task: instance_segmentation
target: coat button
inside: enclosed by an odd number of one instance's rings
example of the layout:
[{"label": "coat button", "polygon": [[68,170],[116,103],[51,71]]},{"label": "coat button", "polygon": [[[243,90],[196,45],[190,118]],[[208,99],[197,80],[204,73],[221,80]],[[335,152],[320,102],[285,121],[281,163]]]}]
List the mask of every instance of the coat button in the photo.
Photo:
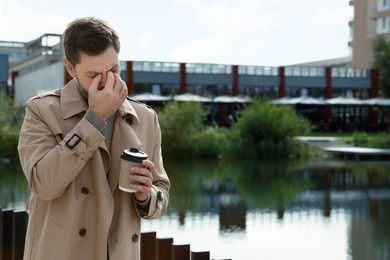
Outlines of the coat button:
[{"label": "coat button", "polygon": [[137,242],[139,238],[140,237],[136,234],[133,234],[132,236],[132,240],[133,242]]},{"label": "coat button", "polygon": [[85,228],[81,228],[79,231],[79,235],[83,237],[84,236],[86,235],[86,229]]},{"label": "coat button", "polygon": [[86,195],[87,194],[89,194],[89,189],[86,187],[82,187],[81,190],[82,193]]}]

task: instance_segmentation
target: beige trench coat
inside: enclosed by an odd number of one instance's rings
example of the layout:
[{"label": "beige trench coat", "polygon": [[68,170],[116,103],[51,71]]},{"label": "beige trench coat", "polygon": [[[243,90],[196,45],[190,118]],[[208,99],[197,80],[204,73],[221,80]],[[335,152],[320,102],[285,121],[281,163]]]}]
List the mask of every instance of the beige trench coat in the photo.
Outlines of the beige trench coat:
[{"label": "beige trench coat", "polygon": [[[140,215],[132,194],[123,192],[118,189],[120,154],[124,149],[135,147],[147,153],[155,165],[150,206],[142,218],[149,219],[157,218],[165,213],[168,206],[170,182],[163,166],[161,151],[161,134],[157,116],[153,110],[142,104],[127,99],[117,112],[112,141],[111,153],[107,148],[102,134],[82,116],[88,108],[77,87],[76,81],[72,80],[62,89],[34,97],[27,102],[25,120],[21,129],[18,149],[22,167],[31,189],[31,194],[27,208],[29,215],[29,219],[25,246],[24,259],[33,260],[60,259],[101,260],[107,260],[107,251],[111,260],[139,260],[140,238]],[[79,138],[75,134],[81,137],[80,142],[71,149]],[[73,139],[67,146],[66,141]]]}]

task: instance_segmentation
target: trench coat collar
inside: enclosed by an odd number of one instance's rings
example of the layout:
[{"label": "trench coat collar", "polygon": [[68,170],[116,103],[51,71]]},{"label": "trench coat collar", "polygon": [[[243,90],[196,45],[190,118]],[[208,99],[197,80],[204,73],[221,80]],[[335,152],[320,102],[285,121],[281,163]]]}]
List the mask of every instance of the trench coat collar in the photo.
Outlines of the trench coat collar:
[{"label": "trench coat collar", "polygon": [[[65,85],[61,91],[61,108],[63,115],[63,119],[66,119],[86,111],[88,108],[87,102],[84,102],[84,99],[77,87],[77,80],[73,78],[69,83]],[[139,120],[137,113],[127,99],[125,101],[118,110],[120,118],[127,120],[132,120],[130,116],[134,117],[138,124]]]}]

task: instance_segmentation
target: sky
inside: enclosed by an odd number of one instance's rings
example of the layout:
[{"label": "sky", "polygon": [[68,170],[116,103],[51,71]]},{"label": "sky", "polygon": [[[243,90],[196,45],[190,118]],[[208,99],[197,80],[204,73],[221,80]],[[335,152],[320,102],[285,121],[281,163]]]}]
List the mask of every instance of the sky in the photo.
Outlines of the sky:
[{"label": "sky", "polygon": [[348,0],[183,0],[97,0],[93,1],[75,0],[0,0],[0,41],[31,41],[46,33],[62,34],[68,23],[77,18],[91,16],[103,19],[110,23],[119,32],[121,44],[120,60],[205,63],[266,66],[281,66],[344,57],[348,56],[349,22],[352,17],[352,10]]}]

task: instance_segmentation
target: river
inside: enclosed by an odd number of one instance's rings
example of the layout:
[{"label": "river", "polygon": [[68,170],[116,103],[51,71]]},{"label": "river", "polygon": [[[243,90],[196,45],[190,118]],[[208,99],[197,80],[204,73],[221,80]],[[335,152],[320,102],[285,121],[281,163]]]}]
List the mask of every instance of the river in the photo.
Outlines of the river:
[{"label": "river", "polygon": [[[165,166],[172,183],[169,210],[162,219],[142,221],[142,232],[157,231],[157,237],[172,237],[175,244],[191,244],[191,251],[210,251],[210,259],[270,259],[331,260],[390,259],[390,162],[366,162],[327,160],[304,162],[268,161],[194,161],[165,162]],[[29,193],[26,182],[19,166],[0,166],[0,208],[11,208],[17,210],[24,210]]]}]

